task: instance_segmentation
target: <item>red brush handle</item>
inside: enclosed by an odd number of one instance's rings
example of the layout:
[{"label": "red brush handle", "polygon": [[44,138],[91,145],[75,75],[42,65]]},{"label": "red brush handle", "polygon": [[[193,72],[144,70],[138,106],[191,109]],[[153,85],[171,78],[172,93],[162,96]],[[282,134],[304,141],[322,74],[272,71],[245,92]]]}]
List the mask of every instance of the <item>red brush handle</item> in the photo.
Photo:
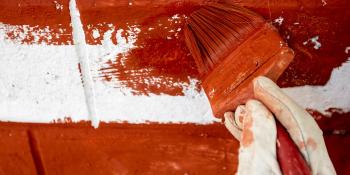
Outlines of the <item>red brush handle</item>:
[{"label": "red brush handle", "polygon": [[311,175],[311,171],[307,163],[300,152],[295,143],[293,142],[285,128],[277,121],[276,120],[277,132],[277,157],[281,170],[284,175]]}]

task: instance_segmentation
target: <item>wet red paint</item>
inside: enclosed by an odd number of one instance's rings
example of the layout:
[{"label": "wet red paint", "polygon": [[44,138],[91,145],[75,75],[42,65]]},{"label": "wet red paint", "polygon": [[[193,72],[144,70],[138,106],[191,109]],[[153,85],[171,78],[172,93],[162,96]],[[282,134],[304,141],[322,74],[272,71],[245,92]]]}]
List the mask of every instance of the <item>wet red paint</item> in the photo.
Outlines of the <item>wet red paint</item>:
[{"label": "wet red paint", "polygon": [[[0,158],[0,172],[4,174],[17,174],[17,172],[23,172],[35,174],[35,170],[38,174],[120,174],[124,173],[131,174],[166,174],[170,173],[181,174],[232,174],[236,171],[237,165],[237,151],[238,144],[221,124],[202,125],[186,124],[145,124],[139,125],[108,123],[110,124],[101,123],[100,128],[96,129],[92,128],[89,123],[85,122],[70,124],[30,124],[0,123],[0,135],[4,144],[0,144],[0,152],[2,156]],[[16,168],[9,169],[16,164]],[[32,153],[28,150],[32,148]]]},{"label": "wet red paint", "polygon": [[[346,33],[350,30],[350,26],[348,21],[350,14],[347,9],[350,5],[350,1],[345,0],[327,1],[326,6],[320,1],[310,1],[306,0],[298,1],[282,1],[278,0],[257,2],[253,0],[238,3],[256,11],[275,24],[283,38],[287,41],[290,46],[294,50],[296,55],[294,60],[278,81],[278,84],[283,87],[299,86],[304,85],[323,85],[329,80],[331,73],[334,68],[338,67],[348,59],[349,55],[345,53],[345,48],[350,44],[350,36]],[[319,35],[319,41],[321,45],[320,49],[315,49],[313,44],[309,42],[305,45],[303,43],[311,38]],[[274,20],[281,16],[284,19],[280,27]]]},{"label": "wet red paint", "polygon": [[[166,83],[169,78],[176,82],[187,82],[187,76],[194,78],[198,77],[194,63],[188,55],[182,39],[182,32],[178,33],[180,39],[167,41],[166,37],[171,35],[163,28],[157,28],[156,24],[162,23],[165,26],[169,25],[168,18],[175,14],[187,14],[198,8],[201,1],[193,1],[190,6],[186,4],[186,8],[180,8],[183,2],[171,3],[140,1],[131,6],[124,2],[120,2],[109,1],[112,5],[100,4],[90,5],[83,3],[78,6],[82,9],[82,19],[84,24],[88,24],[111,23],[121,27],[128,25],[136,24],[140,25],[141,32],[138,36],[138,40],[136,44],[139,48],[131,52],[126,58],[128,65],[121,66],[120,62],[116,61],[118,58],[107,62],[107,69],[101,69],[101,77],[108,81],[113,81],[112,76],[122,80],[124,85],[133,89],[135,94],[162,93],[173,95],[181,95],[181,87],[172,86],[168,83],[165,85],[151,85],[140,81],[141,77],[144,79],[150,79],[150,77],[159,77]],[[298,2],[286,1],[271,1],[269,5],[265,2],[246,1],[244,2],[237,2],[263,15],[267,20],[272,22],[279,29],[282,36],[296,53],[296,57],[278,81],[278,84],[283,87],[299,86],[304,85],[323,85],[329,80],[332,70],[345,62],[348,56],[345,52],[346,44],[350,42],[350,36],[345,32],[350,30],[350,26],[346,20],[350,17],[348,13],[342,13],[347,10],[343,8],[348,6],[349,2],[343,1],[331,2],[324,6],[319,2],[302,1]],[[314,45],[309,41],[305,46],[303,43],[311,38],[316,36],[320,36],[318,41],[322,44],[319,50],[313,49]],[[284,18],[281,26],[272,21],[280,16]],[[143,68],[148,68],[152,69],[152,73],[141,73],[137,71]],[[88,38],[88,42],[98,44],[102,38],[100,36],[96,41]],[[139,73],[135,76],[127,71],[134,70]],[[147,32],[147,28],[156,26],[155,30]],[[87,30],[87,36],[92,36],[91,31]],[[174,25],[167,29],[176,29]],[[160,45],[153,45],[156,41]],[[106,30],[101,27],[102,32]],[[166,67],[171,69],[165,71]],[[175,26],[182,28],[182,25]],[[150,45],[156,46],[153,49]],[[94,17],[99,15],[99,19]]]},{"label": "wet red paint", "polygon": [[[0,0],[0,22],[6,25],[7,24],[11,25],[11,27],[5,27],[5,29],[8,39],[18,41],[24,44],[41,44],[43,43],[51,45],[67,45],[72,44],[72,29],[70,25],[70,18],[68,4],[69,0],[56,0],[59,4],[63,5],[63,9],[56,9],[56,4],[52,1],[44,1],[22,0]],[[30,29],[23,39],[20,34],[21,33],[25,32],[22,25],[26,25],[26,27]],[[36,39],[35,35],[41,35]]]},{"label": "wet red paint", "polygon": [[328,110],[329,114],[326,116],[318,112],[313,110],[309,110],[309,113],[313,116],[323,132],[324,137],[328,152],[335,168],[338,174],[350,174],[350,161],[349,156],[350,158],[350,152],[346,151],[348,146],[350,145],[350,112],[344,112],[340,109],[332,108]]},{"label": "wet red paint", "polygon": [[282,124],[277,121],[276,120],[277,136],[277,142],[276,146],[277,150],[277,158],[282,174],[286,175],[289,174],[308,175],[312,174],[310,168],[305,160],[302,155],[297,146],[290,137],[289,133],[287,131],[283,126]]},{"label": "wet red paint", "polygon": [[[28,172],[44,172],[48,174],[74,174],[85,173],[96,174],[101,173],[108,174],[114,171],[120,172],[124,171],[133,172],[168,173],[178,172],[182,174],[186,172],[204,174],[233,174],[236,170],[238,163],[238,143],[221,124],[204,125],[184,124],[150,124],[134,125],[130,124],[102,123],[99,129],[93,129],[87,121],[78,123],[52,124],[0,123],[1,128],[0,133],[5,144],[0,144],[0,151],[2,155],[0,159],[0,168],[4,174],[10,174]],[[349,165],[349,154],[346,150],[350,142],[349,131],[345,134],[333,134],[325,131],[325,139],[328,151],[338,174],[346,174],[350,172]],[[350,118],[350,113],[343,113],[332,116],[334,122],[343,117]],[[29,149],[30,144],[40,161],[33,162],[31,153]],[[32,134],[29,140],[27,137],[28,130]],[[160,165],[155,170],[153,164]],[[179,169],[174,168],[173,164],[178,165]],[[13,164],[17,165],[15,169],[11,168]],[[41,168],[36,171],[35,167]],[[122,169],[114,169],[117,167]]]},{"label": "wet red paint", "polygon": [[[145,40],[141,48],[134,49],[129,53],[132,55],[126,56],[125,61],[117,61],[125,58],[119,54],[115,61],[108,61],[106,67],[100,69],[101,73],[99,74],[107,81],[111,81],[113,77],[119,80],[122,85],[133,88],[133,93],[137,95],[153,93],[156,94],[183,95],[183,83],[189,84],[189,78],[197,78],[197,70],[193,61],[189,55],[186,47],[182,43],[178,43],[177,39],[151,38]],[[199,85],[197,85],[197,90],[199,90]],[[173,52],[164,51],[165,49]],[[184,49],[182,51],[178,48]]]},{"label": "wet red paint", "polygon": [[[173,95],[182,95],[182,88],[171,83],[188,83],[188,77],[194,78],[198,77],[194,63],[183,43],[181,30],[178,34],[179,39],[166,39],[173,34],[168,32],[172,29],[182,28],[181,24],[172,24],[168,19],[175,14],[183,14],[187,15],[207,1],[196,0],[190,1],[173,1],[161,2],[145,1],[136,1],[130,6],[128,1],[117,1],[113,0],[103,1],[88,0],[90,1],[77,1],[85,31],[88,44],[101,44],[103,33],[110,29],[106,24],[112,24],[117,28],[125,28],[131,25],[139,25],[142,30],[138,37],[137,44],[138,48],[131,52],[127,59],[127,65],[121,66],[118,57],[106,63],[108,68],[101,68],[100,75],[101,79],[111,82],[113,77],[121,79],[123,85],[132,88],[135,94],[161,93]],[[306,85],[324,85],[328,80],[333,69],[340,66],[350,56],[345,53],[345,49],[350,41],[350,37],[346,32],[350,30],[350,26],[347,21],[350,17],[346,9],[350,2],[345,0],[330,1],[323,7],[321,1],[280,1],[258,2],[252,1],[236,2],[258,12],[271,21],[281,16],[285,19],[281,26],[274,23],[279,29],[282,36],[296,52],[296,57],[278,81],[279,85],[283,87]],[[57,45],[71,44],[72,42],[68,0],[58,0],[57,2],[63,5],[63,9],[56,10],[54,2],[45,1],[19,0],[10,1],[0,0],[0,21],[5,24],[16,25],[28,25],[35,33],[48,26],[50,35],[43,35],[37,42],[31,33],[20,42],[29,44],[38,43],[45,43]],[[319,50],[315,50],[312,43],[303,44],[306,40],[319,35],[319,41],[322,45]],[[19,38],[15,30],[8,29],[7,34],[10,39],[15,40]],[[150,81],[155,77],[167,83],[145,83],[139,79],[144,78]],[[101,34],[96,40],[92,36],[92,29],[98,29]],[[112,41],[116,44],[115,34],[116,30],[112,35]],[[152,71],[146,73],[139,70],[148,69]],[[147,31],[151,27],[155,27],[154,31]],[[133,75],[129,70],[139,72]],[[157,24],[163,24],[163,28]],[[166,25],[169,29],[163,29]],[[160,43],[153,47],[155,43]],[[18,9],[14,10],[9,7]]]},{"label": "wet red paint", "polygon": [[[111,37],[113,44],[118,44],[116,40],[116,34],[118,29],[123,29],[122,36],[126,38],[128,34],[125,30],[132,30],[135,25],[141,32],[137,35],[136,48],[125,55],[120,54],[115,58],[106,62],[101,62],[100,75],[100,79],[113,83],[114,79],[118,79],[118,84],[131,88],[134,95],[147,95],[150,93],[156,94],[183,95],[183,84],[189,84],[189,78],[198,78],[198,73],[194,61],[190,55],[184,41],[182,28],[185,22],[185,17],[191,12],[199,7],[199,4],[179,2],[157,5],[157,3],[151,4],[146,9],[143,5],[136,2],[131,7],[124,3],[124,6],[106,7],[101,8],[94,6],[90,8],[86,7],[85,1],[82,5],[78,0],[78,5],[81,10],[82,23],[86,26],[85,30],[88,44],[100,44],[103,39],[103,33],[115,27],[114,31],[112,32]],[[100,34],[98,38],[93,38],[93,30],[98,30]],[[199,91],[199,84],[197,84],[197,90]],[[114,27],[108,26],[110,23]],[[101,16],[97,19],[95,16]]]},{"label": "wet red paint", "polygon": [[340,109],[331,108],[326,111],[330,114],[326,116],[317,111],[313,110],[308,110],[309,113],[313,116],[320,127],[323,131],[324,135],[338,134],[341,135],[349,135],[350,133],[350,124],[349,126],[350,120],[350,112],[344,112]]}]

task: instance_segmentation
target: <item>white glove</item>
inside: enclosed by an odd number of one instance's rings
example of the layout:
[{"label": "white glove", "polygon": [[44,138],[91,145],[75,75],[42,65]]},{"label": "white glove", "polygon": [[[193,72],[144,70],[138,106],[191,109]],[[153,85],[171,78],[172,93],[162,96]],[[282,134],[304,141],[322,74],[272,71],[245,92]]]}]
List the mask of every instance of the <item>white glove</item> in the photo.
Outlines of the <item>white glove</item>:
[{"label": "white glove", "polygon": [[336,174],[335,170],[329,157],[323,138],[322,132],[315,121],[310,114],[297,104],[289,97],[285,95],[275,83],[266,77],[258,77],[253,80],[255,100],[250,100],[244,105],[237,107],[235,114],[232,112],[225,112],[225,125],[235,138],[240,141],[239,162],[237,174],[281,174],[276,154],[276,125],[273,115],[283,125],[309,165],[313,174],[318,175],[327,174]]}]

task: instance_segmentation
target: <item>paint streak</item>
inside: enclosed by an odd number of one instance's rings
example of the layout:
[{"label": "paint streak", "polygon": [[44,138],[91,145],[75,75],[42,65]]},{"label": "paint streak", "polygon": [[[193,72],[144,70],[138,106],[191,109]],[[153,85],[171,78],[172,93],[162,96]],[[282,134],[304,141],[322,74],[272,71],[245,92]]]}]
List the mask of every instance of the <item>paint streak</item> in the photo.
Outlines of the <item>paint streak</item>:
[{"label": "paint streak", "polygon": [[[182,84],[189,84],[189,78],[197,78],[197,71],[192,58],[188,54],[186,46],[182,45],[185,43],[179,43],[176,38],[169,39],[161,38],[149,38],[144,41],[142,48],[133,49],[128,56],[118,55],[116,59],[107,62],[107,67],[100,70],[100,74],[106,81],[110,81],[115,78],[119,80],[124,85],[132,88],[135,95],[147,94],[149,93],[158,94],[162,93],[172,95],[184,95],[183,93]],[[199,91],[199,85],[197,85],[197,90]]]},{"label": "paint streak", "polygon": [[[329,4],[326,7],[319,9],[320,4],[315,4],[305,1],[298,3],[274,1],[268,9],[266,4],[260,4],[253,1],[247,1],[243,5],[252,9],[260,13],[267,19],[275,19],[282,16],[284,20],[280,26],[276,24],[282,36],[296,52],[296,58],[278,81],[278,84],[283,87],[299,86],[304,85],[323,85],[328,81],[333,68],[338,67],[348,58],[344,52],[345,44],[350,42],[350,38],[346,31],[350,30],[350,26],[347,24],[348,14],[340,13],[348,2],[341,2]],[[141,77],[146,78],[152,76],[162,77],[163,80],[168,81],[162,76],[170,77],[177,82],[186,81],[186,76],[176,75],[175,71],[164,72],[164,67],[169,67],[166,55],[180,55],[176,52],[188,52],[180,47],[163,47],[171,50],[166,50],[161,47],[154,47],[153,51],[157,50],[160,55],[153,55],[149,53],[148,43],[157,42],[160,40],[167,43],[174,42],[174,45],[183,45],[182,40],[173,41],[169,41],[165,38],[172,35],[166,34],[167,30],[163,28],[153,28],[155,24],[162,25],[168,27],[168,21],[164,19],[169,17],[177,13],[182,14],[190,12],[196,8],[173,10],[173,13],[166,12],[167,7],[172,7],[164,2],[157,4],[161,10],[148,11],[139,9],[141,5],[137,6],[128,6],[128,11],[114,12],[108,7],[100,5],[99,10],[87,9],[88,4],[83,4],[85,11],[82,12],[83,22],[85,17],[86,24],[90,24],[98,22],[112,22],[117,23],[121,26],[134,22],[143,26],[142,31],[139,35],[137,43],[139,47],[136,51],[131,52],[126,58],[131,66],[137,65],[144,68],[152,67],[152,73],[140,73],[136,76],[124,70],[123,75],[119,75],[120,63],[116,62],[117,58],[108,63],[110,69],[116,70],[111,75],[102,73],[101,77],[108,81],[113,81],[112,76],[124,79],[126,86],[134,88],[136,94],[141,94],[154,93],[158,94],[162,92],[167,94],[176,95],[181,94],[181,90],[177,87],[158,85],[152,86],[142,82],[143,85],[137,85],[133,83],[126,83],[126,80],[131,81],[139,81]],[[177,64],[181,65],[183,71],[191,77],[197,77],[195,70],[195,66],[192,60],[169,58],[176,60]],[[303,46],[303,42],[315,36],[319,35],[319,40],[322,41],[322,46],[319,50],[315,50],[312,44]],[[130,62],[143,60],[143,57],[151,57],[151,60],[165,60],[157,65],[153,64],[146,64],[130,63]],[[93,19],[93,16],[98,14],[103,19]],[[133,10],[139,10],[141,14],[135,14]],[[151,8],[155,5],[151,3],[146,5]],[[124,13],[125,17],[120,20],[121,13]],[[112,16],[119,20],[120,21],[113,20]],[[114,7],[119,9],[122,5]],[[189,63],[194,65],[184,66]],[[152,40],[146,38],[151,36]],[[200,4],[198,1],[193,4]],[[103,8],[107,12],[102,12]],[[182,37],[180,32],[178,37]],[[153,30],[148,31],[149,27]],[[170,27],[169,30],[174,29]]]},{"label": "paint streak", "polygon": [[242,134],[242,140],[241,145],[244,147],[249,147],[254,141],[254,136],[252,131],[253,123],[253,119],[251,114],[247,114],[244,119],[244,124]]},{"label": "paint streak", "polygon": [[[125,30],[133,30],[137,29],[137,38],[134,44],[135,48],[130,49],[126,54],[119,54],[115,57],[105,62],[100,63],[102,66],[99,71],[99,79],[106,81],[113,86],[121,86],[132,88],[131,92],[135,95],[147,95],[150,93],[154,94],[183,95],[184,86],[190,85],[190,79],[198,79],[198,73],[194,61],[190,55],[184,41],[182,29],[187,15],[192,11],[197,8],[198,4],[186,3],[173,3],[163,7],[150,6],[150,9],[144,8],[140,9],[138,6],[126,8],[111,11],[104,9],[114,14],[106,16],[105,12],[92,9],[88,9],[87,11],[81,10],[83,24],[86,21],[86,33],[88,44],[103,44],[103,34],[113,29],[110,38],[114,45],[118,44],[116,28],[120,29],[124,29],[121,34],[126,40],[130,34]],[[102,20],[94,22],[96,13],[102,13]],[[117,17],[121,15],[126,16],[134,15],[134,18],[121,19]],[[98,38],[93,36],[96,30],[101,34]],[[196,90],[200,91],[200,84],[196,83]],[[138,16],[143,13],[145,16]],[[135,10],[138,10],[136,15]]]},{"label": "paint streak", "polygon": [[[151,93],[158,94],[182,95],[183,84],[189,82],[188,78],[198,78],[196,67],[183,42],[182,35],[182,23],[171,18],[178,13],[180,17],[189,14],[205,1],[198,0],[188,1],[170,1],[166,2],[138,1],[130,4],[126,1],[111,0],[102,2],[90,0],[88,1],[77,1],[80,10],[87,43],[93,45],[100,45],[103,38],[103,34],[110,29],[107,24],[112,24],[117,28],[126,28],[133,25],[139,25],[141,29],[136,43],[137,49],[131,51],[125,56],[119,55],[109,61],[101,62],[100,74],[98,79],[114,84],[113,78],[121,79],[122,84],[133,89],[134,94],[147,94]],[[257,2],[253,0],[236,3],[257,11],[270,21],[283,16],[283,24],[276,24],[281,34],[289,44],[296,51],[296,57],[278,81],[279,86],[285,87],[308,85],[324,85],[328,80],[333,69],[340,66],[350,56],[343,51],[350,44],[350,36],[346,32],[350,30],[350,26],[347,21],[350,17],[350,13],[343,13],[349,5],[350,1],[332,1],[323,7],[321,3],[306,1],[283,1]],[[7,29],[8,39],[30,44],[42,43],[60,45],[71,44],[72,40],[68,4],[68,0],[62,0],[54,2],[44,1],[33,2],[16,0],[12,1],[0,0],[0,21],[5,25],[13,25]],[[312,44],[303,46],[303,42],[317,35],[322,45],[321,49],[315,50]],[[117,45],[116,30],[111,37],[113,43]],[[98,30],[100,35],[95,38],[93,34],[93,30]],[[56,9],[59,3],[63,8]],[[122,65],[121,60],[125,60],[126,64]],[[18,10],[11,10],[10,6]],[[26,33],[24,38],[21,33]]]},{"label": "paint streak", "polygon": [[323,114],[317,111],[309,109],[308,111],[314,118],[322,130],[324,135],[331,135],[337,132],[334,131],[343,131],[339,134],[342,135],[349,135],[350,131],[350,124],[349,126],[350,120],[350,112],[344,112],[340,109],[331,108],[327,110],[328,114],[327,115],[323,115]]},{"label": "paint streak", "polygon": [[[349,56],[343,51],[350,42],[350,36],[347,31],[350,31],[350,27],[348,20],[350,17],[350,13],[344,13],[350,5],[350,1],[340,0],[329,2],[324,8],[320,2],[304,0],[298,1],[291,1],[271,0],[269,5],[264,1],[258,2],[251,0],[252,1],[236,2],[259,13],[266,19],[270,21],[282,16],[284,20],[282,25],[275,24],[275,27],[278,28],[281,35],[295,52],[295,57],[293,61],[279,79],[277,84],[283,87],[289,87],[307,85],[325,85],[329,79],[333,69],[338,67],[347,60]],[[310,42],[304,46],[303,43],[316,36],[319,36],[318,42],[322,43],[322,47],[318,49],[313,48],[316,45]]]},{"label": "paint streak", "polygon": [[308,138],[306,143],[308,146],[309,147],[313,150],[316,150],[317,149],[317,145],[316,141],[312,138]]},{"label": "paint streak", "polygon": [[15,41],[19,43],[26,44],[36,44],[59,45],[68,45],[72,44],[72,29],[70,25],[70,19],[68,5],[68,0],[61,0],[55,1],[65,8],[60,9],[56,9],[56,5],[55,2],[46,1],[35,1],[37,2],[16,0],[10,1],[4,0],[0,0],[0,29],[2,28],[5,32],[7,36],[6,40],[7,39]]}]

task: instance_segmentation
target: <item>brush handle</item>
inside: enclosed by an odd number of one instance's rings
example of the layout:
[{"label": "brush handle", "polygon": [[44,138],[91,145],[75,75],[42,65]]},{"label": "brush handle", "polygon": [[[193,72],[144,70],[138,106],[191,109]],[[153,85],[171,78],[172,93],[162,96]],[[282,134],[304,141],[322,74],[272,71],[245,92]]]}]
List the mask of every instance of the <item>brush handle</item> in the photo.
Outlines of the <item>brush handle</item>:
[{"label": "brush handle", "polygon": [[277,134],[277,157],[281,170],[284,175],[311,175],[311,171],[307,163],[300,152],[295,143],[293,142],[285,128],[277,121],[276,120]]}]

